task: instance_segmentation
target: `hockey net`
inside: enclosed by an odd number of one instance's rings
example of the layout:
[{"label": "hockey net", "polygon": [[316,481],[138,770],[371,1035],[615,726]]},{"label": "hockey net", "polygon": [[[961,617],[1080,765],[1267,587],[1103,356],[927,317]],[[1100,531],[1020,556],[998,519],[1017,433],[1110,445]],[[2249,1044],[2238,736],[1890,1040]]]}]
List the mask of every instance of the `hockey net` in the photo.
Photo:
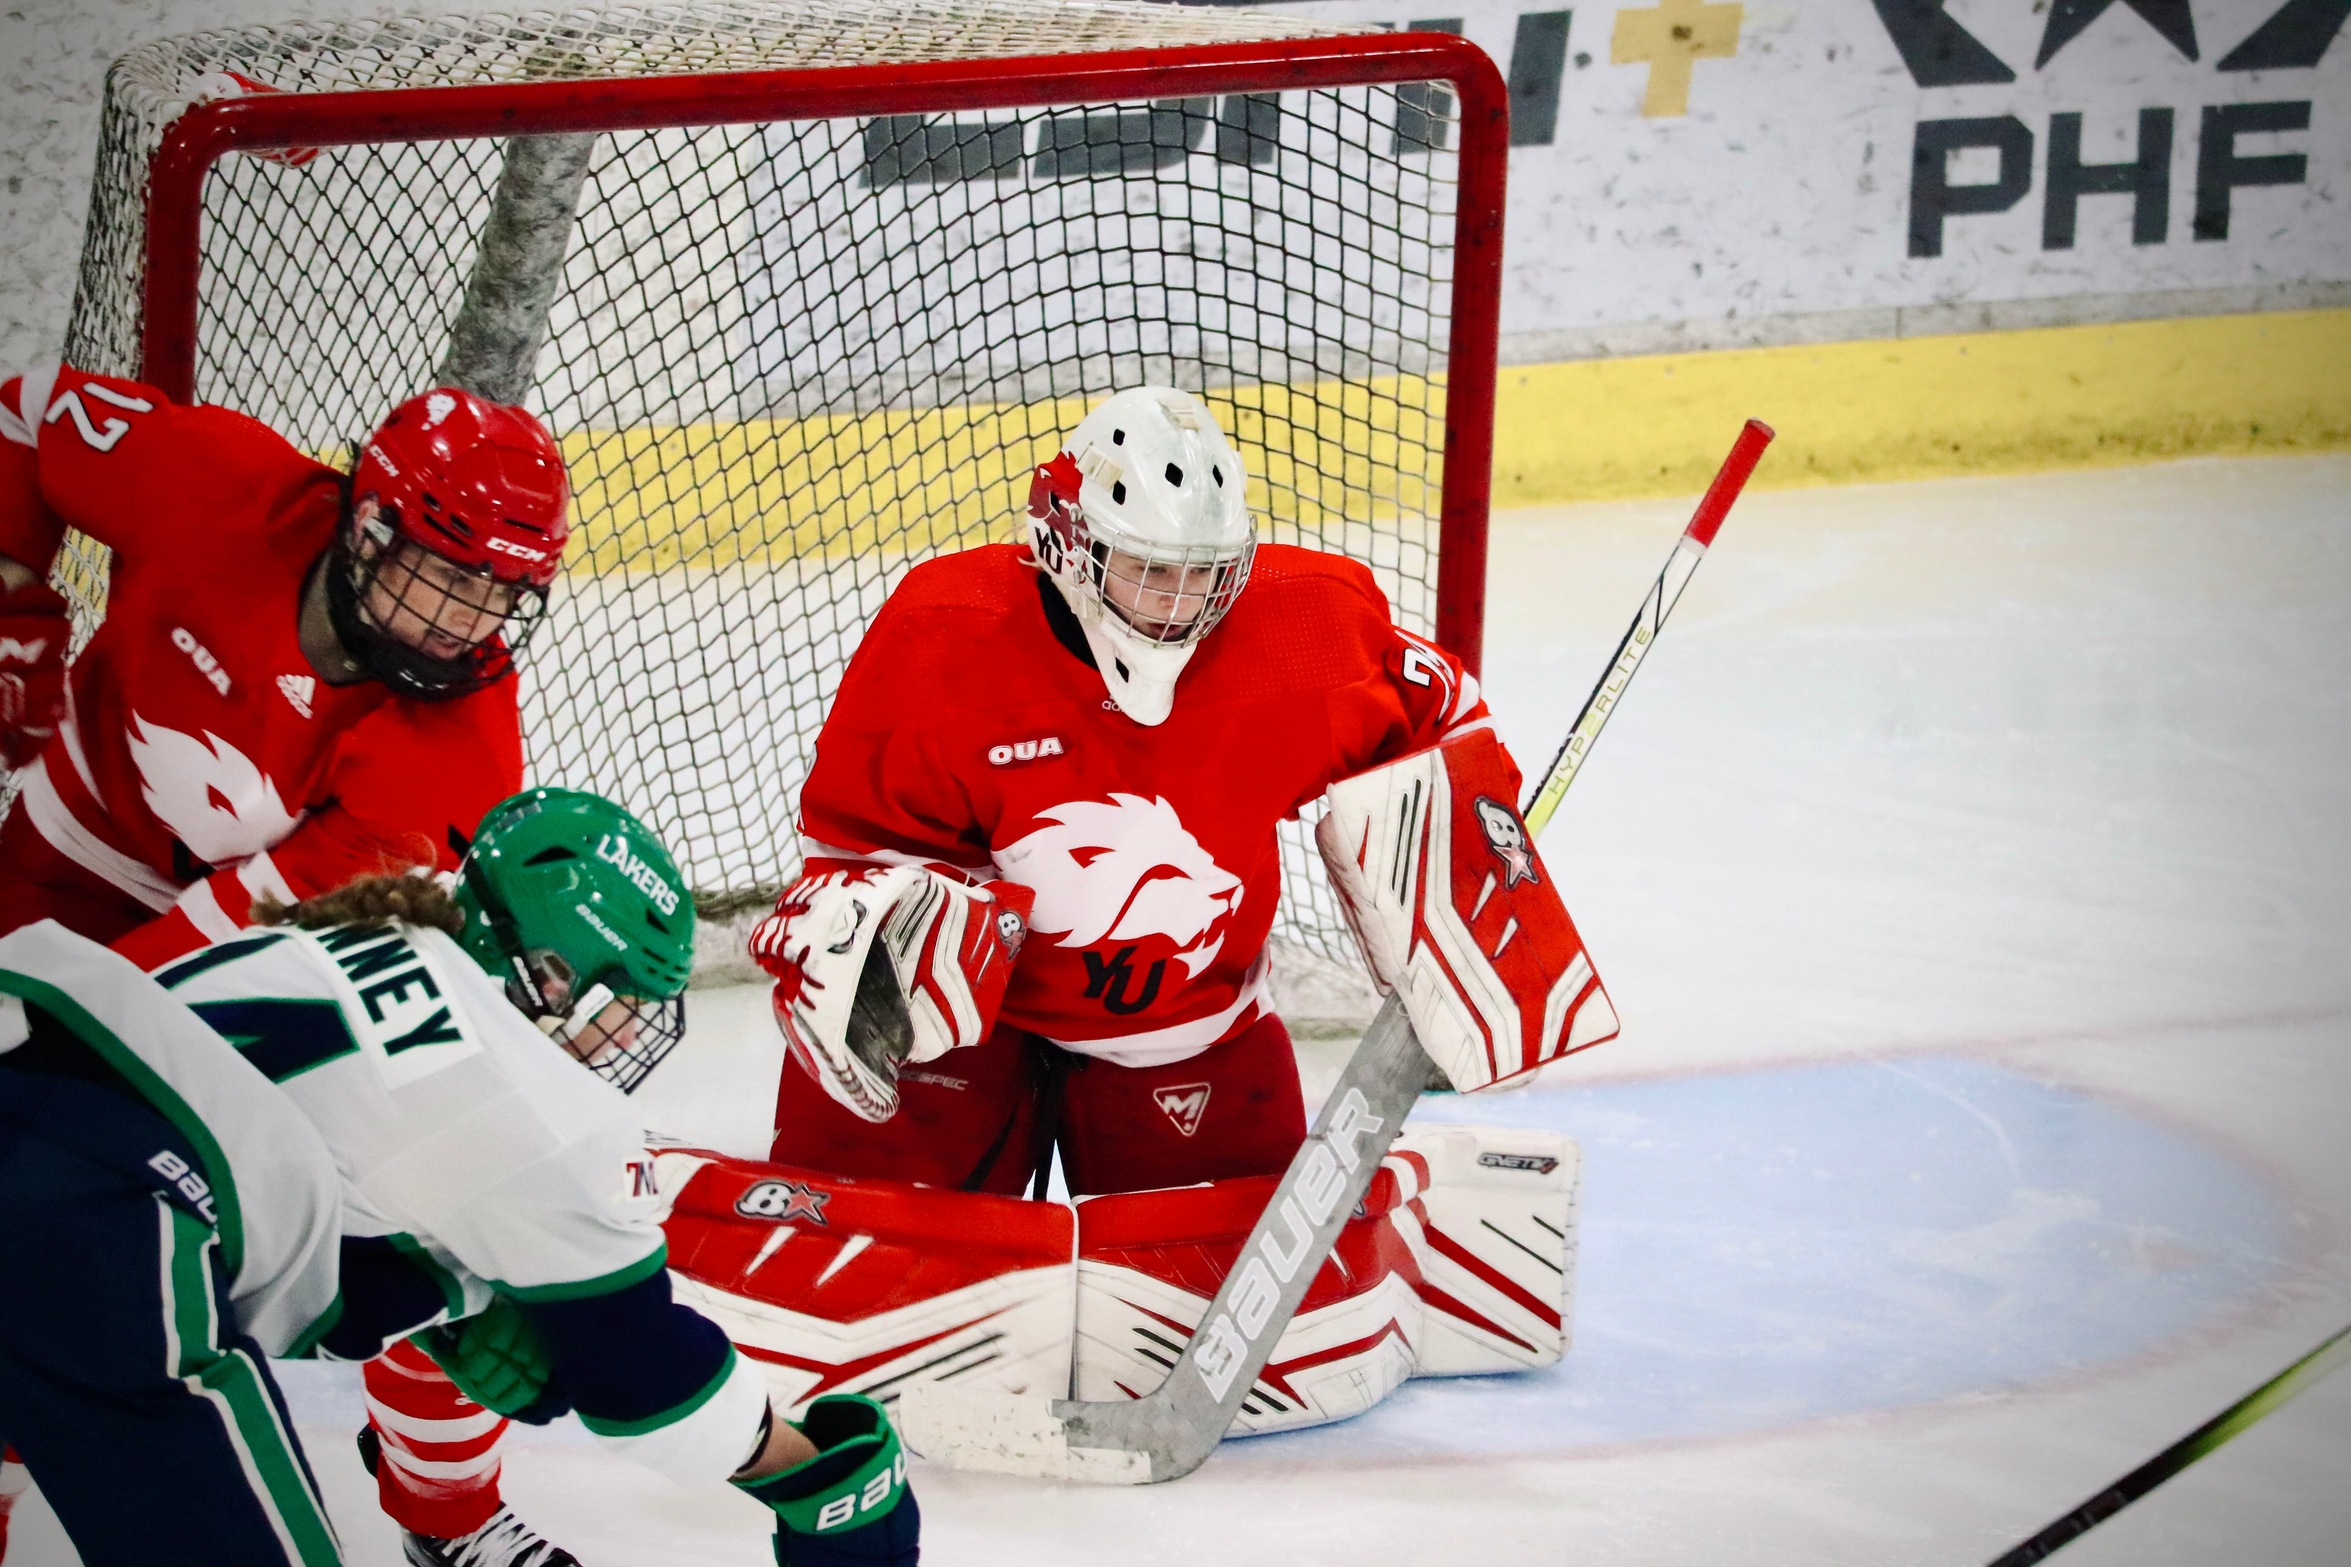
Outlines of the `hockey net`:
[{"label": "hockey net", "polygon": [[[586,166],[523,400],[556,430],[574,477],[578,539],[522,678],[532,781],[595,789],[625,802],[670,842],[714,925],[765,903],[797,867],[794,803],[831,695],[867,621],[906,567],[937,552],[1021,536],[1028,470],[1099,395],[1148,380],[1200,391],[1248,461],[1263,537],[1341,551],[1370,564],[1404,626],[1438,633],[1448,354],[1461,152],[1454,93],[1434,80],[1088,102],[1067,59],[1038,61],[1028,107],[775,115],[716,125],[642,124],[572,137]],[[1214,8],[1040,0],[801,0],[284,25],[194,35],[142,47],[112,68],[68,361],[95,371],[153,373],[157,325],[143,320],[149,173],[174,119],[209,96],[349,95],[571,81],[622,104],[631,88],[684,76],[1158,50],[1343,36],[1332,24]],[[388,97],[370,141],[225,154],[202,175],[191,388],[339,461],[390,405],[440,379],[512,148],[494,136],[422,137]],[[1353,950],[1305,834],[1289,826],[1279,938],[1349,967]],[[63,570],[85,612],[102,602],[104,562],[84,540]]]}]

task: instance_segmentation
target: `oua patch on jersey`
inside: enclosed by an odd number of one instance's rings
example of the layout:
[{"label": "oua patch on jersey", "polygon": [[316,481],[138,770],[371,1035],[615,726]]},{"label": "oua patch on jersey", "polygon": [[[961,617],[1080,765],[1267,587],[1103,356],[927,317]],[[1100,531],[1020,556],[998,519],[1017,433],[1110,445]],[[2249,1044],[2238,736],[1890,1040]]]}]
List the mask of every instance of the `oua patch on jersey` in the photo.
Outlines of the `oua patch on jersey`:
[{"label": "oua patch on jersey", "polygon": [[328,978],[334,999],[259,997],[198,1002],[192,1008],[273,1081],[281,1082],[355,1052],[369,1056],[389,1088],[405,1086],[479,1052],[483,1046],[464,1022],[437,961],[397,927],[336,927],[323,930],[285,930],[226,944],[160,975],[167,987],[194,976],[202,956],[241,957],[284,938],[306,945],[326,960],[313,966]]}]

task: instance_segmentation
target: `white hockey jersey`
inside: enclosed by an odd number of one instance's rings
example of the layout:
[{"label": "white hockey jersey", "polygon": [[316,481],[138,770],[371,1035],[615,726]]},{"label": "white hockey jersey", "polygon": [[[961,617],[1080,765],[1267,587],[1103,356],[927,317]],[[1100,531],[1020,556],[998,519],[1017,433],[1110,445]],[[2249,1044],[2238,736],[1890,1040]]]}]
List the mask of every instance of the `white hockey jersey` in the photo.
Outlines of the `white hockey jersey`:
[{"label": "white hockey jersey", "polygon": [[640,1127],[625,1097],[532,1027],[461,948],[439,931],[398,925],[373,929],[269,930],[226,941],[157,971],[155,978],[285,1091],[323,1135],[345,1178],[345,1235],[407,1237],[449,1275],[454,1318],[483,1308],[493,1290],[521,1300],[574,1297],[619,1287],[660,1267],[665,1255]]},{"label": "white hockey jersey", "polygon": [[46,919],[0,938],[0,1062],[27,1039],[26,1002],[55,1015],[186,1139],[201,1169],[155,1167],[216,1227],[236,1322],[270,1355],[301,1354],[330,1323],[337,1295],[337,1183],[330,1155],[316,1130],[215,1037],[178,1008],[128,960]]},{"label": "white hockey jersey", "polygon": [[[653,1164],[628,1099],[532,1026],[454,941],[434,929],[391,927],[260,931],[223,942],[158,970],[154,977],[283,1090],[323,1136],[343,1176],[344,1235],[388,1238],[439,1273],[450,1319],[483,1310],[494,1293],[558,1310],[639,1291],[667,1262]],[[742,1462],[766,1402],[765,1379],[704,1323],[723,1360],[676,1383],[691,1351],[682,1341],[628,1345],[628,1371],[640,1388],[666,1388],[657,1410],[626,1419],[604,1419],[573,1389],[582,1423],[625,1455],[685,1483],[722,1478]],[[655,1323],[671,1339],[680,1331],[675,1310]]]}]

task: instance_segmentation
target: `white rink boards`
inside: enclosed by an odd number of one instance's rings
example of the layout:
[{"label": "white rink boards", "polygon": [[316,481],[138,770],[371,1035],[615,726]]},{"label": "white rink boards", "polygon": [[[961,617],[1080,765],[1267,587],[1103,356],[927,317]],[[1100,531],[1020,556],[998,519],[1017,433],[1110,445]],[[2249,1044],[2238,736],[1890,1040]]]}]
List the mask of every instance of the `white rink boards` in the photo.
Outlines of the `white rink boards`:
[{"label": "white rink boards", "polygon": [[[1416,1383],[1351,1425],[1229,1445],[1191,1479],[1141,1491],[1055,1487],[917,1468],[929,1562],[980,1567],[1118,1563],[1979,1564],[2168,1444],[2351,1318],[2351,1155],[2340,1133],[2351,1071],[2351,458],[2196,463],[2028,478],[1755,494],[1744,500],[1553,830],[1550,854],[1626,1023],[1625,1035],[1533,1092],[1421,1112],[1539,1122],[1575,1131],[1586,1156],[1578,1344],[1555,1371],[1487,1382]],[[1496,523],[1488,682],[1507,735],[1536,766],[1679,528],[1687,503],[1639,503],[1513,514]],[[2351,1378],[2325,1385],[2057,1557],[2076,1564],[2328,1563],[2351,1530]],[[593,1567],[768,1562],[759,1509],[632,1471],[565,1425],[514,1442],[507,1494]],[[763,1095],[775,1069],[752,995],[698,995],[694,1037],[646,1093],[671,1124]],[[393,1567],[398,1550],[350,1450],[359,1408],[349,1369],[292,1367],[288,1387],[354,1563]],[[21,1514],[12,1565],[62,1561],[46,1518]],[[1333,1046],[1305,1062],[1327,1082]]]}]

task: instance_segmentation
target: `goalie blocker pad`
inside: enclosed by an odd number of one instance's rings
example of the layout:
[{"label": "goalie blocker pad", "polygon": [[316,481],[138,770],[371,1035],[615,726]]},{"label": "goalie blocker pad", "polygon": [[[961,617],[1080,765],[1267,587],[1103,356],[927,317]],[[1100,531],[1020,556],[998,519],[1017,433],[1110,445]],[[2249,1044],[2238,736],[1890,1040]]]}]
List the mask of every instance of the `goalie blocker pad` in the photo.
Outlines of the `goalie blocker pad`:
[{"label": "goalie blocker pad", "polygon": [[1514,805],[1514,774],[1492,732],[1480,730],[1330,787],[1316,843],[1376,985],[1383,993],[1400,992],[1420,1043],[1458,1091],[1473,1091],[1532,1072],[1548,1062],[1616,1036],[1619,1023],[1555,886]]}]

